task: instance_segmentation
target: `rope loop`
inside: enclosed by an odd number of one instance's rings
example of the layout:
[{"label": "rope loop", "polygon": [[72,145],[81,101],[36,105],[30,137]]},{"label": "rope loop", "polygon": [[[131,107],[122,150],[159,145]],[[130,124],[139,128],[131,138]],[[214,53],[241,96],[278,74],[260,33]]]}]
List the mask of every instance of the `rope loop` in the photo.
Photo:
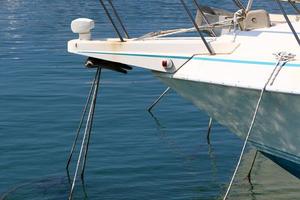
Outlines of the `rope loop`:
[{"label": "rope loop", "polygon": [[294,60],[294,59],[296,55],[294,54],[283,51],[284,52],[277,52],[272,55],[276,55],[275,56],[278,61],[286,62]]}]

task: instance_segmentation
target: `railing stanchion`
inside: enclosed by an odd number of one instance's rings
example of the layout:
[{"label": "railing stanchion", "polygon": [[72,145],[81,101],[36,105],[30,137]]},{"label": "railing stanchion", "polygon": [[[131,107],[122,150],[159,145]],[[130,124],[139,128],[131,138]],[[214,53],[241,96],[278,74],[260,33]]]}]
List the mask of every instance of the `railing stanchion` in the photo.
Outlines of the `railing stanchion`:
[{"label": "railing stanchion", "polygon": [[201,38],[207,49],[211,55],[215,55],[215,53],[210,45],[206,40],[198,26],[191,13],[189,9],[184,1],[185,0],[180,0],[184,8],[191,20],[195,28],[199,34]]},{"label": "railing stanchion", "polygon": [[127,39],[128,39],[130,38],[128,33],[123,23],[122,22],[122,21],[118,13],[113,4],[111,0],[108,0],[109,3],[114,13],[114,14],[118,20],[119,24],[120,24]]},{"label": "railing stanchion", "polygon": [[[198,2],[196,1],[198,0],[193,0],[194,3],[198,9],[200,13],[207,25],[210,25],[210,23],[207,18]],[[210,31],[215,38],[216,36],[216,35],[213,29],[210,30]]]},{"label": "railing stanchion", "polygon": [[300,14],[300,10],[299,9],[296,5],[294,1],[290,0],[287,1],[290,3],[290,4],[298,14]]},{"label": "railing stanchion", "polygon": [[122,42],[125,42],[122,36],[113,20],[113,19],[105,5],[103,1],[104,0],[99,0],[99,1],[101,4],[106,14],[113,26],[118,36]]},{"label": "railing stanchion", "polygon": [[281,0],[275,0],[277,3],[286,21],[294,36],[297,41],[299,46],[300,46],[300,40],[297,33],[296,32],[287,15],[287,14],[284,9],[280,1]]},{"label": "railing stanchion", "polygon": [[233,0],[233,1],[236,5],[238,7],[243,10],[245,10],[245,8],[243,4],[242,4],[240,0]]}]

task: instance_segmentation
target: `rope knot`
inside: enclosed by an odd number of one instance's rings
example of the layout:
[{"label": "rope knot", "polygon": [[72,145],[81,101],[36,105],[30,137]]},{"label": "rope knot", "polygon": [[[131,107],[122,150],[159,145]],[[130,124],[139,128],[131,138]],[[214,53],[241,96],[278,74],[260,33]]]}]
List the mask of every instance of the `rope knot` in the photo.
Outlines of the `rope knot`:
[{"label": "rope knot", "polygon": [[284,52],[279,52],[272,54],[275,55],[276,59],[279,61],[287,62],[290,61],[294,60],[294,59],[296,55],[294,54],[283,51]]}]

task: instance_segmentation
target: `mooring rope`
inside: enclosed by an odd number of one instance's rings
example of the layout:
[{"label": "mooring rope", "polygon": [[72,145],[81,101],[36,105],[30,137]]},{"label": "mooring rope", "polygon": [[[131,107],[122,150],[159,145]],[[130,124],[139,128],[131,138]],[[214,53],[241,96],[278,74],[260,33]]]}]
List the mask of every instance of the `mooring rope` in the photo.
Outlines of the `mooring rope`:
[{"label": "mooring rope", "polygon": [[83,123],[85,118],[88,107],[90,103],[91,98],[98,78],[98,73],[96,73],[91,87],[87,98],[86,103],[82,112],[82,113],[79,125],[77,129],[75,139],[72,145],[71,152],[70,150],[70,155],[69,155],[66,167],[68,173],[69,175],[69,166],[75,149],[78,139]]},{"label": "mooring rope", "polygon": [[223,200],[226,200],[228,196],[230,191],[237,172],[239,168],[245,151],[248,141],[250,135],[252,131],[257,115],[262,99],[263,95],[266,90],[266,88],[268,85],[270,81],[276,72],[276,70],[279,74],[280,69],[289,61],[293,59],[296,56],[293,54],[284,52],[280,52],[276,54],[275,55],[278,61],[275,67],[269,77],[263,88],[261,90],[259,98],[256,105],[255,111],[253,115],[251,123],[249,128],[240,154],[239,159],[234,172],[232,176],[231,180],[224,197]]},{"label": "mooring rope", "polygon": [[[80,168],[82,159],[84,159],[84,166],[85,164],[86,154],[88,146],[87,148],[87,146],[89,142],[91,127],[93,122],[94,112],[97,96],[99,85],[101,71],[101,67],[98,67],[97,69],[96,76],[96,80],[95,85],[93,90],[93,94],[89,109],[89,112],[87,117],[85,129],[79,154],[75,171],[73,178],[70,192],[68,200],[72,200],[77,177],[79,169]],[[85,169],[82,169],[82,173],[84,170]],[[85,147],[86,149],[83,148]]]},{"label": "mooring rope", "polygon": [[88,132],[86,146],[84,153],[84,158],[81,171],[81,179],[84,179],[84,175],[86,164],[87,156],[89,148],[90,140],[93,126],[94,122],[94,117],[96,106],[97,98],[99,90],[100,77],[101,73],[101,67],[98,67],[99,73],[97,70],[98,77],[96,83],[95,93],[94,97],[92,101],[93,101],[91,106],[93,106],[91,116],[91,120],[90,120]]},{"label": "mooring rope", "polygon": [[243,17],[244,13],[244,9],[241,9],[239,10],[234,13],[233,20],[233,33],[234,37],[233,38],[233,42],[235,42],[237,36],[237,32],[239,24],[239,20],[245,18]]}]

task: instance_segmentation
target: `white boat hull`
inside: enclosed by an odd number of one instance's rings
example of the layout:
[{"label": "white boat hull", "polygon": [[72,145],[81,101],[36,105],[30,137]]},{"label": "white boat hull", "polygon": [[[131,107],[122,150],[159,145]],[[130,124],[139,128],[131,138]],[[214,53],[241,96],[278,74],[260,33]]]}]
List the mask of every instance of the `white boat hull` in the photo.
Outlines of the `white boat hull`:
[{"label": "white boat hull", "polygon": [[[68,42],[68,52],[111,62],[140,67],[153,71],[157,77],[208,114],[242,138],[244,138],[249,128],[260,93],[261,89],[264,88],[270,76],[272,80],[266,87],[253,130],[250,136],[250,142],[259,150],[300,178],[300,124],[298,120],[300,116],[300,50],[299,46],[285,21],[277,15],[271,15],[272,26],[250,31],[241,31],[228,33],[215,38],[207,37],[207,41],[214,50],[214,55],[209,54],[201,38],[167,38],[129,39],[123,42],[117,39],[89,40],[74,39]],[[279,58],[273,55],[279,52],[286,52],[294,54],[293,58],[272,75]],[[289,16],[296,30],[300,31],[300,24],[297,16]],[[167,62],[172,63],[170,69],[163,64]]]},{"label": "white boat hull", "polygon": [[[299,121],[300,117],[300,95],[275,92],[266,92],[263,97],[249,142],[262,152],[272,155],[278,159],[283,159],[293,162],[295,166],[300,166],[300,125]],[[171,78],[161,73],[156,73],[156,76],[166,84],[172,88],[185,98],[193,102],[197,107],[206,112],[220,123],[228,128],[242,139],[246,137],[259,96],[260,90],[240,88],[236,87],[201,82],[197,82]],[[291,173],[299,177],[299,171]]]}]

